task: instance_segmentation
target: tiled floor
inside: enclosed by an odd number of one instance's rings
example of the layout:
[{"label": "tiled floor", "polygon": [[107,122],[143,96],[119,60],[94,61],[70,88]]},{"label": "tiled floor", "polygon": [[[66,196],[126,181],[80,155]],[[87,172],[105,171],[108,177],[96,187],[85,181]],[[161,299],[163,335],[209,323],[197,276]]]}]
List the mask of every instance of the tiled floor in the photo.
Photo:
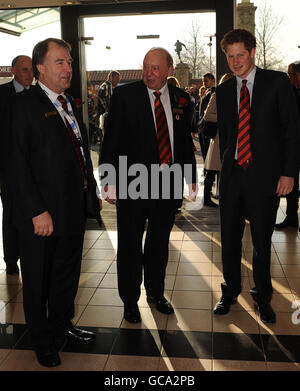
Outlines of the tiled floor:
[{"label": "tiled floor", "polygon": [[[192,211],[185,211],[177,217],[171,236],[169,251],[170,255],[166,281],[166,295],[174,305],[175,315],[165,316],[147,303],[144,289],[139,302],[142,319],[141,324],[133,325],[124,320],[122,303],[117,292],[116,257],[117,234],[114,226],[115,212],[106,204],[103,213],[106,230],[88,230],[85,235],[82,270],[76,302],[76,314],[74,321],[77,325],[93,331],[97,334],[96,344],[92,346],[65,345],[61,353],[62,365],[49,371],[239,371],[298,371],[300,367],[300,233],[295,229],[289,229],[282,232],[274,232],[272,243],[272,275],[274,290],[272,304],[277,313],[277,324],[265,325],[258,319],[249,290],[253,286],[251,259],[251,238],[248,224],[245,230],[242,261],[243,291],[230,313],[224,316],[213,316],[212,311],[213,305],[219,297],[222,272],[218,210],[208,208]],[[24,320],[22,304],[22,284],[21,277],[6,275],[2,257],[0,263],[0,371],[40,371],[45,369],[38,364],[32,351]],[[286,202],[283,198],[278,214],[278,221],[282,220]]]}]

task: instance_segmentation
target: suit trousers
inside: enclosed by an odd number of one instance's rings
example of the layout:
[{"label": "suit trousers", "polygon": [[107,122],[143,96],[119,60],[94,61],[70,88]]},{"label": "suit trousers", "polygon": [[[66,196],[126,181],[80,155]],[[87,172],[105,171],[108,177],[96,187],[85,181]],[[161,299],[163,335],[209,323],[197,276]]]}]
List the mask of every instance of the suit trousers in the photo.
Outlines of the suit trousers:
[{"label": "suit trousers", "polygon": [[2,226],[3,246],[4,260],[6,264],[15,265],[20,257],[19,251],[19,234],[17,229],[13,222],[12,215],[12,208],[11,201],[7,197],[9,196],[1,194],[3,210],[2,221]]},{"label": "suit trousers", "polygon": [[[125,304],[134,304],[138,302],[140,295],[140,288],[143,278],[143,270],[144,272],[144,284],[147,295],[157,297],[163,296],[164,290],[165,271],[168,263],[168,250],[169,238],[174,222],[176,209],[168,207],[170,201],[160,200],[156,200],[156,207],[142,207],[138,202],[130,200],[117,200],[118,243],[117,262],[119,296]],[[144,248],[142,244],[146,223],[147,225]]]},{"label": "suit trousers", "polygon": [[221,234],[222,252],[223,274],[225,282],[221,284],[223,295],[232,298],[237,297],[241,290],[241,265],[243,232],[245,227],[245,218],[249,221],[252,238],[253,250],[253,277],[257,293],[258,300],[265,302],[270,302],[272,295],[272,288],[270,272],[271,254],[271,239],[273,231],[280,199],[276,195],[272,196],[265,196],[262,192],[255,180],[255,172],[252,166],[244,170],[235,162],[227,185],[227,189],[220,194]]},{"label": "suit trousers", "polygon": [[54,335],[60,335],[70,327],[71,320],[74,316],[74,300],[77,292],[80,273],[84,232],[77,235],[67,236],[40,237],[30,232],[24,231],[20,231],[20,236],[21,268],[23,284],[23,298],[25,318],[30,331],[34,347],[39,348],[50,346]]}]

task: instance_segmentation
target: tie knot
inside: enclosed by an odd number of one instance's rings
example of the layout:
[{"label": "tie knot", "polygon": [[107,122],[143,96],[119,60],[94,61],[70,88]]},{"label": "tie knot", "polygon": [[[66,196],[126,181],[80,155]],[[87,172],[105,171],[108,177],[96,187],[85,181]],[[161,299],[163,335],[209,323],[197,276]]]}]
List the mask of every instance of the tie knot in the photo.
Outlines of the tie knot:
[{"label": "tie knot", "polygon": [[242,81],[242,86],[245,87],[247,83],[247,79],[243,80]]},{"label": "tie knot", "polygon": [[161,94],[161,92],[159,91],[155,91],[154,94],[157,99],[159,99]]}]

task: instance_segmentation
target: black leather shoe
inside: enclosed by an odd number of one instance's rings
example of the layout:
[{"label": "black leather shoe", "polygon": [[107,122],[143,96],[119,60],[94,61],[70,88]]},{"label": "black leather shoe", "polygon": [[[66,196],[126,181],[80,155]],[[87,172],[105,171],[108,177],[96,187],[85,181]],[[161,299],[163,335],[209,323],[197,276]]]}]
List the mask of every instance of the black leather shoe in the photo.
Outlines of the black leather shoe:
[{"label": "black leather shoe", "polygon": [[57,366],[61,364],[61,362],[58,352],[53,349],[36,349],[35,352],[38,361],[40,365],[47,367],[53,367]]},{"label": "black leather shoe", "polygon": [[234,298],[227,298],[229,297],[222,296],[218,302],[216,304],[213,310],[213,313],[219,315],[223,315],[227,314],[230,310],[230,307],[231,305],[236,303],[238,299]]},{"label": "black leather shoe", "polygon": [[73,326],[71,328],[66,331],[66,335],[69,340],[75,342],[84,344],[88,344],[94,342],[96,338],[96,335],[93,333],[92,332],[80,329]]},{"label": "black leather shoe", "polygon": [[298,227],[298,223],[296,222],[289,221],[286,217],[281,223],[277,224],[275,224],[275,229],[284,229],[290,227],[296,227],[296,228]]},{"label": "black leather shoe", "polygon": [[153,303],[156,305],[156,309],[160,312],[164,314],[173,314],[174,312],[174,310],[171,304],[167,300],[164,296],[160,297],[156,298],[158,297],[147,296],[147,299],[148,303]]},{"label": "black leather shoe", "polygon": [[125,320],[131,323],[137,323],[141,322],[141,318],[139,309],[137,304],[132,305],[126,304],[124,306],[124,316]]},{"label": "black leather shoe", "polygon": [[261,321],[265,323],[276,323],[276,315],[271,306],[269,303],[265,303],[261,302],[257,301],[259,302],[255,302],[255,307],[258,311],[260,316]]},{"label": "black leather shoe", "polygon": [[6,274],[13,275],[18,275],[19,273],[19,268],[17,264],[8,264],[10,263],[6,264]]}]

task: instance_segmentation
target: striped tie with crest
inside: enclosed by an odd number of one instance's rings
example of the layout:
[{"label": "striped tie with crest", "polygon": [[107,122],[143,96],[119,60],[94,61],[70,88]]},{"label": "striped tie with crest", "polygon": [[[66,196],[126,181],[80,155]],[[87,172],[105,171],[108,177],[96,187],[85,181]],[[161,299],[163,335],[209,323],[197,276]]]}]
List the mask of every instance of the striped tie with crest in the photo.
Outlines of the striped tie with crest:
[{"label": "striped tie with crest", "polygon": [[237,162],[243,169],[247,169],[252,162],[252,158],[250,140],[250,95],[247,86],[246,87],[247,80],[242,80],[242,87],[240,93],[239,114],[238,137],[238,149]]},{"label": "striped tie with crest", "polygon": [[157,139],[160,158],[160,164],[166,164],[170,165],[172,160],[171,144],[170,143],[169,133],[167,121],[164,109],[160,99],[161,92],[155,90],[154,94],[156,98],[155,99],[154,107],[157,133]]}]

